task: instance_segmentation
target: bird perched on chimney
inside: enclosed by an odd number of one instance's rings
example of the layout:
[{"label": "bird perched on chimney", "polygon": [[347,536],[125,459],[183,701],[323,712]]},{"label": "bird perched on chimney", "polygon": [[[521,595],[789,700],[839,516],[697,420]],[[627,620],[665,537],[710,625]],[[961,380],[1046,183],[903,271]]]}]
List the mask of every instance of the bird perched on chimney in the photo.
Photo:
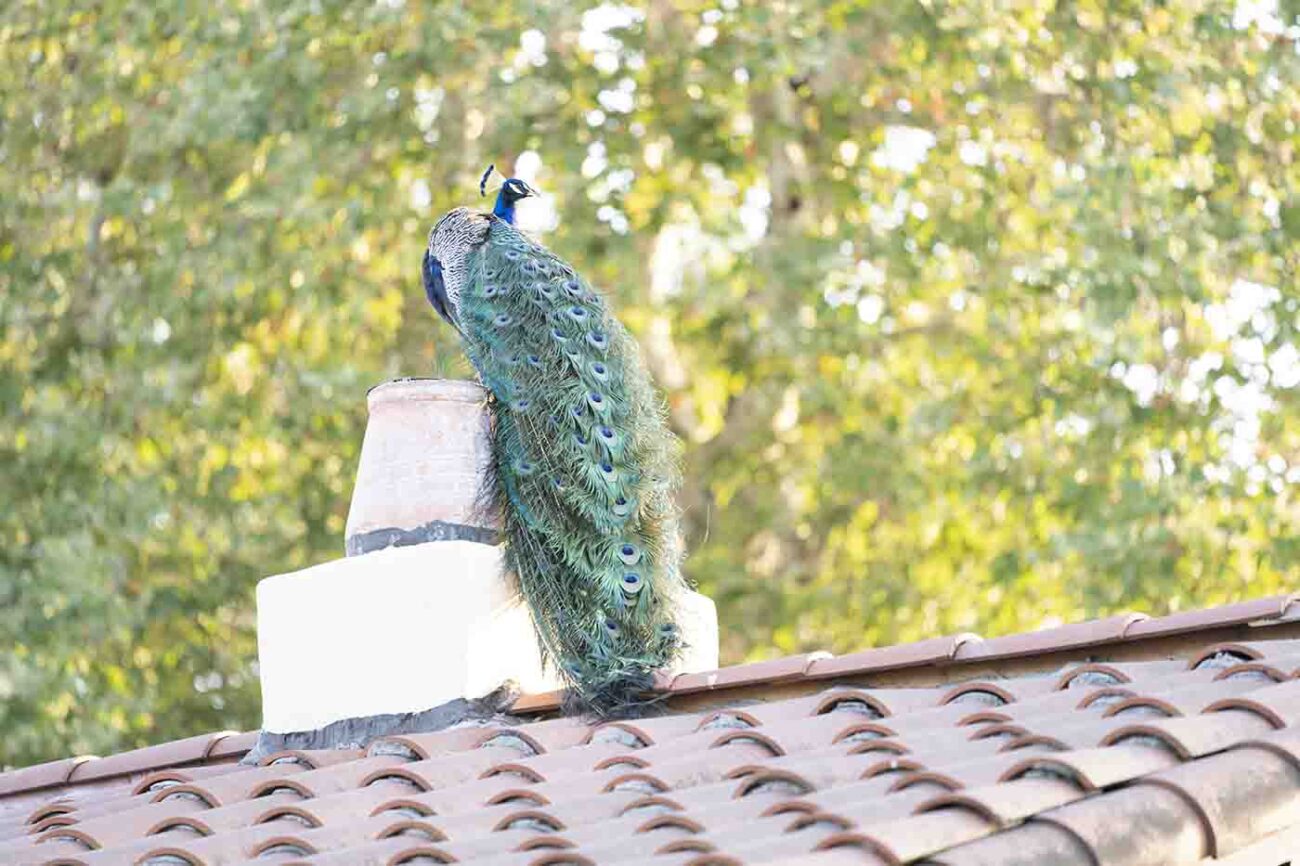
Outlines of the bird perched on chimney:
[{"label": "bird perched on chimney", "polygon": [[[444,215],[431,230],[422,268],[426,294],[438,314],[459,331],[467,356],[492,395],[495,500],[503,516],[507,561],[532,612],[543,652],[564,678],[576,708],[602,715],[632,714],[643,705],[655,671],[669,664],[682,647],[674,612],[677,596],[684,590],[674,497],[678,485],[677,442],[667,428],[664,409],[630,335],[609,311],[605,300],[567,263],[513,226],[516,201],[536,194],[525,182],[511,177],[501,185],[491,214],[460,207]],[[481,195],[492,170],[490,166],[480,184]]]}]

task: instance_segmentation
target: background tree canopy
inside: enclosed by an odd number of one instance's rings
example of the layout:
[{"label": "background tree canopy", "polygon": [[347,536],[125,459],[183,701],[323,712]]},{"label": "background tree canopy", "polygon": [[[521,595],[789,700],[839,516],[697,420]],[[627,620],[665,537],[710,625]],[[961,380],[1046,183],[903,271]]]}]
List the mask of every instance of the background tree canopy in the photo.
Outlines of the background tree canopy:
[{"label": "background tree canopy", "polygon": [[548,192],[523,218],[611,295],[644,346],[687,448],[689,575],[720,603],[728,663],[819,647],[839,651],[966,630],[993,634],[1134,607],[1155,613],[1279,591],[1300,567],[1300,352],[1300,20],[1271,3],[922,0],[914,3],[651,0],[648,5],[318,0],[228,0],[218,3],[10,0],[0,12],[0,724],[0,765],[121,749],[207,730],[259,724],[253,593],[257,578],[338,557],[370,384],[398,375],[469,375],[452,335],[425,304],[417,275],[426,229],[443,209],[476,201],[478,173],[492,160]]}]

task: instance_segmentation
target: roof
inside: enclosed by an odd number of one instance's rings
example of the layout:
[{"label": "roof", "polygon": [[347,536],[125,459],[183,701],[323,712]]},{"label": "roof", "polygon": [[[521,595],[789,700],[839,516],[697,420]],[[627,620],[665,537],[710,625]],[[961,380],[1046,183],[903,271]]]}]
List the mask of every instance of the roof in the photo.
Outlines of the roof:
[{"label": "roof", "polygon": [[[1300,843],[1300,603],[1290,595],[1160,618],[1122,616],[985,641],[966,635],[842,656],[804,656],[677,677],[665,684],[668,715],[600,724],[568,716],[377,738],[363,750],[291,751],[268,756],[255,767],[237,762],[255,743],[255,734],[211,734],[99,759],[69,759],[0,775],[0,863],[386,863],[471,861],[495,864],[684,863],[935,864],[1052,863],[1056,864],[1281,863]],[[554,696],[530,696],[515,704],[518,712],[546,710]]]}]

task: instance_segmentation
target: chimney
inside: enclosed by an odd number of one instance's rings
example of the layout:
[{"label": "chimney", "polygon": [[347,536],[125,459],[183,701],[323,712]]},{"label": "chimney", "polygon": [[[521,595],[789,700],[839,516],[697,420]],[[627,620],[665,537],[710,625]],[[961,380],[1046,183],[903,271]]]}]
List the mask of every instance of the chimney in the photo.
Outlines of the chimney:
[{"label": "chimney", "polygon": [[[482,501],[490,460],[487,392],[474,382],[405,378],[376,386],[368,394],[369,416],[345,533],[346,557],[258,582],[258,636],[264,731],[278,733],[314,731],[340,720],[428,710],[458,698],[478,698],[511,680],[526,694],[558,689],[558,678],[542,665],[530,616],[503,564],[498,518]],[[715,608],[710,599],[690,592],[679,612],[688,649],[676,670],[696,671],[716,668],[718,640]]]}]

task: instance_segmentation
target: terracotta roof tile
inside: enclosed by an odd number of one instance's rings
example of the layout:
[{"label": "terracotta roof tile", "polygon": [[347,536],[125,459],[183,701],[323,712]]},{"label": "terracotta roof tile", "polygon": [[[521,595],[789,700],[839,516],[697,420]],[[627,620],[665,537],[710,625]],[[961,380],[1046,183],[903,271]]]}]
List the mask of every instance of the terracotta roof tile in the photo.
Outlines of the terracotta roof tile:
[{"label": "terracotta roof tile", "polygon": [[1184,863],[1197,863],[1209,854],[1209,843],[1196,807],[1179,794],[1151,785],[1124,787],[1103,796],[1091,797],[1036,816],[1033,820],[1053,823],[1070,831],[1089,848],[1094,858],[1093,862],[1126,866]]},{"label": "terracotta roof tile", "polygon": [[999,864],[1050,864],[1054,866],[1097,866],[1092,852],[1074,833],[1063,827],[1043,822],[1032,821],[1015,828],[942,852],[930,861],[937,866],[995,866]]},{"label": "terracotta roof tile", "polygon": [[1186,662],[1178,659],[1138,662],[1116,662],[1112,663],[1092,662],[1072,666],[1058,677],[1057,688],[1063,689],[1075,687],[1129,683],[1146,683],[1154,680],[1159,681],[1171,675],[1183,672],[1188,668]]},{"label": "terracotta roof tile", "polygon": [[0,862],[130,864],[155,855],[199,862],[391,863],[406,857],[526,866],[539,862],[680,864],[733,863],[864,864],[1165,863],[1247,851],[1264,836],[1300,826],[1300,680],[1287,678],[1300,663],[1300,621],[1288,596],[1218,611],[1147,620],[1126,616],[982,642],[965,635],[834,658],[801,656],[672,680],[668,715],[600,724],[567,717],[378,738],[363,751],[285,751],[251,766],[233,763],[255,741],[251,735],[214,734],[91,761],[68,760],[0,776]]},{"label": "terracotta roof tile", "polygon": [[930,797],[917,806],[917,811],[924,812],[955,806],[963,807],[979,813],[1000,826],[1009,826],[1034,815],[1082,798],[1086,793],[1083,787],[1068,779],[1047,776],[1018,778],[1013,780]]},{"label": "terracotta roof tile", "polygon": [[1178,758],[1171,751],[1157,746],[1123,743],[1112,746],[1068,751],[1057,754],[1030,757],[1008,769],[1003,778],[1009,780],[1032,774],[1052,774],[1071,780],[1089,792],[1098,791],[1177,764]]},{"label": "terracotta roof tile", "polygon": [[1300,768],[1300,730],[1293,727],[1276,731],[1250,739],[1244,744],[1272,750],[1285,757],[1289,757]]},{"label": "terracotta roof tile", "polygon": [[854,831],[836,834],[819,843],[821,848],[858,847],[885,858],[886,862],[907,863],[984,836],[996,829],[987,818],[970,809],[950,807],[894,820],[883,821]]},{"label": "terracotta roof tile", "polygon": [[671,691],[681,693],[725,688],[802,678],[812,663],[817,660],[830,658],[830,653],[816,652],[771,660],[739,665],[708,672],[681,674],[674,678],[671,685]]},{"label": "terracotta roof tile", "polygon": [[870,649],[841,656],[813,660],[807,669],[806,675],[811,678],[822,678],[867,673],[880,670],[890,670],[926,664],[943,663],[950,661],[956,656],[958,648],[966,644],[976,644],[982,640],[979,636],[971,634],[960,634],[954,636],[930,639],[913,643]]},{"label": "terracotta roof tile", "polygon": [[1288,608],[1294,604],[1296,595],[1280,595],[1212,608],[1182,612],[1137,623],[1130,627],[1127,636],[1133,638],[1163,636],[1204,630],[1209,628],[1248,623],[1259,620],[1280,619],[1288,614]]},{"label": "terracotta roof tile", "polygon": [[203,761],[215,743],[227,735],[224,731],[216,734],[206,734],[84,762],[75,768],[69,777],[69,781],[88,781],[94,779],[142,772],[162,766],[173,766]]},{"label": "terracotta roof tile", "polygon": [[94,756],[84,756],[55,761],[0,774],[0,796],[27,790],[61,785],[69,780],[73,772],[84,763],[97,760]]},{"label": "terracotta roof tile", "polygon": [[1218,712],[1191,716],[1141,721],[1114,728],[1102,738],[1099,745],[1111,745],[1132,740],[1158,740],[1185,760],[1212,754],[1269,731],[1272,727],[1265,719],[1253,712],[1238,710],[1225,710]]},{"label": "terracotta roof tile", "polygon": [[1259,688],[1211,702],[1204,709],[1208,712],[1229,709],[1241,709],[1253,712],[1266,720],[1276,728],[1292,727],[1300,723],[1300,679],[1284,682]]},{"label": "terracotta roof tile", "polygon": [[958,649],[954,658],[964,661],[979,659],[1010,658],[1085,647],[1122,640],[1133,625],[1148,618],[1145,614],[1125,613],[1102,619],[1067,625],[1026,633],[995,638],[975,643],[962,644]]},{"label": "terracotta roof tile", "polygon": [[1300,798],[1300,770],[1289,760],[1265,749],[1242,747],[1198,761],[1153,774],[1140,780],[1139,784],[1161,786],[1173,791],[1195,805],[1199,815],[1209,829],[1209,855],[1217,857],[1226,856],[1255,841],[1295,823],[1297,802]]},{"label": "terracotta roof tile", "polygon": [[1198,667],[1218,656],[1228,655],[1243,660],[1290,660],[1300,656],[1300,640],[1261,640],[1259,641],[1230,641],[1213,644],[1204,648],[1190,660],[1190,667]]}]

